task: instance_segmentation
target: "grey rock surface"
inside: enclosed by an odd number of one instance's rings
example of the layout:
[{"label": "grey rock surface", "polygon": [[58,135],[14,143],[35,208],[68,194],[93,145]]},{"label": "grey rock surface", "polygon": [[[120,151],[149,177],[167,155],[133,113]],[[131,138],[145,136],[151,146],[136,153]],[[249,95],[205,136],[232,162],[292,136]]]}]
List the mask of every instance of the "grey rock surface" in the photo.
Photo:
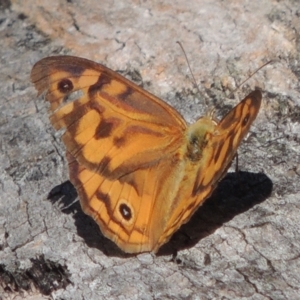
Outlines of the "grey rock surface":
[{"label": "grey rock surface", "polygon": [[[12,1],[0,1],[0,190],[0,299],[250,299],[299,299],[300,289],[300,107],[299,61],[300,3],[291,0],[275,1],[268,0],[238,1],[119,1],[62,1]],[[220,184],[215,193],[157,254],[126,255],[102,235],[95,223],[81,211],[74,188],[68,181],[68,172],[62,143],[48,120],[47,105],[42,97],[38,98],[29,78],[32,65],[44,56],[70,54],[95,60],[134,79],[142,79],[143,87],[170,103],[191,123],[207,110],[207,106],[215,106],[219,117],[223,115],[256,86],[263,90],[263,105],[248,138],[239,149],[239,174],[232,168]],[[183,44],[200,90],[194,90],[185,58],[176,41]],[[231,92],[254,71],[270,59],[274,61],[255,74],[230,98]]]}]

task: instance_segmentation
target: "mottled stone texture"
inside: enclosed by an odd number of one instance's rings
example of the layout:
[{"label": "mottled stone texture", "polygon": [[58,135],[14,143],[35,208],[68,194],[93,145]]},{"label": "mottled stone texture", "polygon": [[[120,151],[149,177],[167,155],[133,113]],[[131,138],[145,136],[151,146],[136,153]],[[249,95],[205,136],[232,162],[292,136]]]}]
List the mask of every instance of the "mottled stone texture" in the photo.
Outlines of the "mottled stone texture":
[{"label": "mottled stone texture", "polygon": [[[299,299],[300,290],[300,184],[300,115],[299,54],[300,10],[298,1],[287,0],[279,1],[264,0],[242,1],[128,1],[89,0],[25,1],[0,1],[0,192],[0,299],[252,299]],[[167,101],[181,112],[189,122],[193,121],[210,106],[216,106],[218,116],[222,115],[257,85],[263,92],[263,105],[249,137],[239,151],[239,175],[232,173],[225,177],[214,195],[156,256],[145,254],[134,256],[125,255],[111,242],[103,237],[94,222],[81,211],[74,189],[68,182],[68,174],[63,145],[48,120],[46,103],[38,97],[28,78],[32,67],[38,59],[55,54],[72,54],[101,62],[134,80],[142,81],[145,88]],[[175,41],[183,44],[200,90],[195,89],[183,54]],[[274,60],[245,83],[233,97],[229,94],[256,69],[269,60]]]}]

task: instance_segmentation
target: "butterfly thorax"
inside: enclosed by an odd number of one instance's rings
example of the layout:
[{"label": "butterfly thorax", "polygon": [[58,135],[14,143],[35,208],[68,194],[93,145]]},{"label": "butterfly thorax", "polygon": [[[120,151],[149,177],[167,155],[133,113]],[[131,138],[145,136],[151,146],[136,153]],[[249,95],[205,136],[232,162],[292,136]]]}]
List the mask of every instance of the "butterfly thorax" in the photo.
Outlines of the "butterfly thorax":
[{"label": "butterfly thorax", "polygon": [[188,138],[186,156],[190,161],[194,162],[198,162],[202,157],[204,148],[205,148],[211,135],[214,131],[216,126],[216,124],[210,117],[206,116],[205,116],[197,120],[194,124],[192,124],[187,130],[187,140]]}]

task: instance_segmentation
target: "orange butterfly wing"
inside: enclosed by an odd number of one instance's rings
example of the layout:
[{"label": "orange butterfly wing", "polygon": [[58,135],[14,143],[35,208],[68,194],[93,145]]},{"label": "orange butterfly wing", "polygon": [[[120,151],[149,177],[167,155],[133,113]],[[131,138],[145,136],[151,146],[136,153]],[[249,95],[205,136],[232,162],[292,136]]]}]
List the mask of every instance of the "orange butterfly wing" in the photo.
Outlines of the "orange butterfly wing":
[{"label": "orange butterfly wing", "polygon": [[[152,227],[150,218],[155,202],[156,197],[155,186],[164,182],[163,174],[158,166],[161,161],[173,161],[180,145],[184,144],[184,133],[187,125],[177,111],[167,104],[106,67],[85,59],[67,56],[45,58],[39,62],[32,68],[31,79],[40,94],[46,90],[46,98],[50,103],[51,115],[50,120],[55,129],[64,129],[63,140],[68,152],[68,158],[70,169],[70,179],[78,191],[83,210],[97,221],[104,235],[113,240],[126,252],[139,252],[152,250],[162,230],[161,217],[153,221]],[[153,225],[161,227],[161,230],[153,230]]]}]

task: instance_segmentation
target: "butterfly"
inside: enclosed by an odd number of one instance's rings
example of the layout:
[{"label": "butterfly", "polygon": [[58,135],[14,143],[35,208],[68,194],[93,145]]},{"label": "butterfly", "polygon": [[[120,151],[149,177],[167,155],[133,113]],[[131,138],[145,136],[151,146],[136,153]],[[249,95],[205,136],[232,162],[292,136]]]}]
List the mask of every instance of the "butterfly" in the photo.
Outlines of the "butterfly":
[{"label": "butterfly", "polygon": [[98,63],[82,58],[70,56],[55,56],[42,59],[34,65],[31,74],[31,79],[39,94],[45,92],[45,99],[50,103],[50,120],[55,130],[63,130],[62,140],[66,148],[70,180],[77,190],[83,211],[97,222],[103,234],[126,253],[156,252],[182,224],[186,223],[197,209],[211,194],[220,180],[226,173],[242,140],[248,132],[260,109],[262,94],[258,89],[253,91],[219,121],[215,120],[211,114],[201,117],[193,124],[188,126],[182,116],[171,106],[112,70]]}]

